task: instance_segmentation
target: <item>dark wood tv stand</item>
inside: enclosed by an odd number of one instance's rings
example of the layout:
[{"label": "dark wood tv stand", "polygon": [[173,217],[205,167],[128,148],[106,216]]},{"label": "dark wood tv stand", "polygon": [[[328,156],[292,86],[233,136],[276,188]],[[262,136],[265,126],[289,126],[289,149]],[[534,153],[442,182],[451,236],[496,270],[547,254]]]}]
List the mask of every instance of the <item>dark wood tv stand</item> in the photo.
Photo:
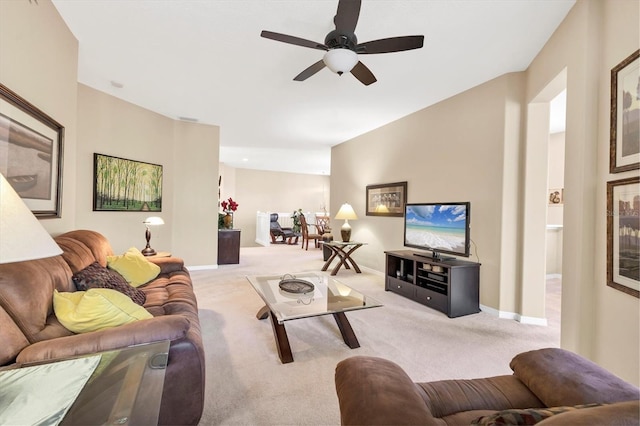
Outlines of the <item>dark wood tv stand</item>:
[{"label": "dark wood tv stand", "polygon": [[386,256],[385,277],[385,290],[391,291],[442,312],[452,318],[479,312],[479,275],[480,263],[454,259],[436,259],[408,250],[384,252]]}]

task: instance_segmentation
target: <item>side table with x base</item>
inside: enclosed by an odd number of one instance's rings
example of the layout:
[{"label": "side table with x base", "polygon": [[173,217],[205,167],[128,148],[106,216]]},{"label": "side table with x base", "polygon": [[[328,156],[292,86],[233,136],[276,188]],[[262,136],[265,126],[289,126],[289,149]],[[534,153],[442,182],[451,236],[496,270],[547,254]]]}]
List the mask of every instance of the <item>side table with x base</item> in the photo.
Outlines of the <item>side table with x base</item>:
[{"label": "side table with x base", "polygon": [[355,261],[351,256],[354,251],[367,243],[355,242],[353,241],[349,242],[331,241],[329,242],[322,242],[323,245],[331,250],[332,254],[327,260],[321,270],[326,271],[334,259],[338,256],[339,261],[332,270],[330,274],[333,276],[337,274],[341,266],[344,266],[346,269],[350,269],[349,263],[352,266],[356,273],[361,273],[361,270]]}]

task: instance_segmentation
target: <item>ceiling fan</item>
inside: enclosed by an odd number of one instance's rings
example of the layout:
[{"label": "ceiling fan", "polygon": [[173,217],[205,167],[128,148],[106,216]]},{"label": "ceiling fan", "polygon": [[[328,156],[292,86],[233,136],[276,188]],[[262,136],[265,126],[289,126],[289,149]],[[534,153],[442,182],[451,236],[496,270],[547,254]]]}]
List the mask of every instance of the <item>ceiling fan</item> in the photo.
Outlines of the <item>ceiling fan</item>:
[{"label": "ceiling fan", "polygon": [[335,29],[328,33],[325,38],[324,44],[289,35],[262,30],[261,37],[299,46],[326,51],[324,57],[304,70],[293,79],[297,81],[303,81],[320,71],[325,67],[340,75],[346,72],[350,72],[361,82],[365,85],[369,85],[377,81],[373,74],[358,58],[358,54],[374,54],[395,52],[423,48],[424,36],[420,35],[395,37],[380,39],[358,44],[357,38],[354,32],[358,19],[361,6],[361,0],[339,0],[336,14],[334,18]]}]

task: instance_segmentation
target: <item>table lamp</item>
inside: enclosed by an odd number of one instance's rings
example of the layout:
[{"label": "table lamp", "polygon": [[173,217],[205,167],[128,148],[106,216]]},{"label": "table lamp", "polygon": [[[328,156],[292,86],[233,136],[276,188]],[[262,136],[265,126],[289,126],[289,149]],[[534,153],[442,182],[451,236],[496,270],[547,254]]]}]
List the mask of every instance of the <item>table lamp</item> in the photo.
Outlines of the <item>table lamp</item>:
[{"label": "table lamp", "polygon": [[22,200],[2,174],[0,174],[0,264],[25,261],[55,256],[63,253],[61,249]]},{"label": "table lamp", "polygon": [[334,219],[344,219],[345,221],[341,229],[342,242],[349,242],[351,234],[351,228],[348,222],[349,219],[354,220],[358,220],[357,216],[354,210],[350,204],[344,203],[340,208]]},{"label": "table lamp", "polygon": [[144,256],[152,256],[156,254],[156,251],[152,248],[150,246],[151,233],[149,227],[149,226],[153,226],[162,225],[165,223],[161,217],[149,217],[142,222],[146,225],[145,237],[146,239],[146,247],[141,251]]}]

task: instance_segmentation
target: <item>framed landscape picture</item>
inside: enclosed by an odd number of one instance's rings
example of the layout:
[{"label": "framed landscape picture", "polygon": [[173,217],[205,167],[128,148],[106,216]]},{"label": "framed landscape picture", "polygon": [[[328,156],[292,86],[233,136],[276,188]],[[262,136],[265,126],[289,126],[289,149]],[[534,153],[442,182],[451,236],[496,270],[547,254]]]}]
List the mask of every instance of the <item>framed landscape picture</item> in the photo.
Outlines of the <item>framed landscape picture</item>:
[{"label": "framed landscape picture", "polygon": [[404,207],[406,203],[407,182],[397,182],[388,184],[368,185],[366,188],[366,216],[395,216],[402,217],[404,214]]},{"label": "framed landscape picture", "polygon": [[62,181],[62,161],[64,129],[59,123],[0,83],[0,171],[37,218],[54,218],[61,217]]},{"label": "framed landscape picture", "polygon": [[162,211],[162,191],[163,167],[159,165],[94,153],[94,180],[93,211],[137,211],[158,212]]},{"label": "framed landscape picture", "polygon": [[607,183],[607,285],[639,298],[640,296],[640,177],[633,177]]},{"label": "framed landscape picture", "polygon": [[610,134],[610,173],[616,173],[640,168],[640,48],[611,70],[611,101]]}]

